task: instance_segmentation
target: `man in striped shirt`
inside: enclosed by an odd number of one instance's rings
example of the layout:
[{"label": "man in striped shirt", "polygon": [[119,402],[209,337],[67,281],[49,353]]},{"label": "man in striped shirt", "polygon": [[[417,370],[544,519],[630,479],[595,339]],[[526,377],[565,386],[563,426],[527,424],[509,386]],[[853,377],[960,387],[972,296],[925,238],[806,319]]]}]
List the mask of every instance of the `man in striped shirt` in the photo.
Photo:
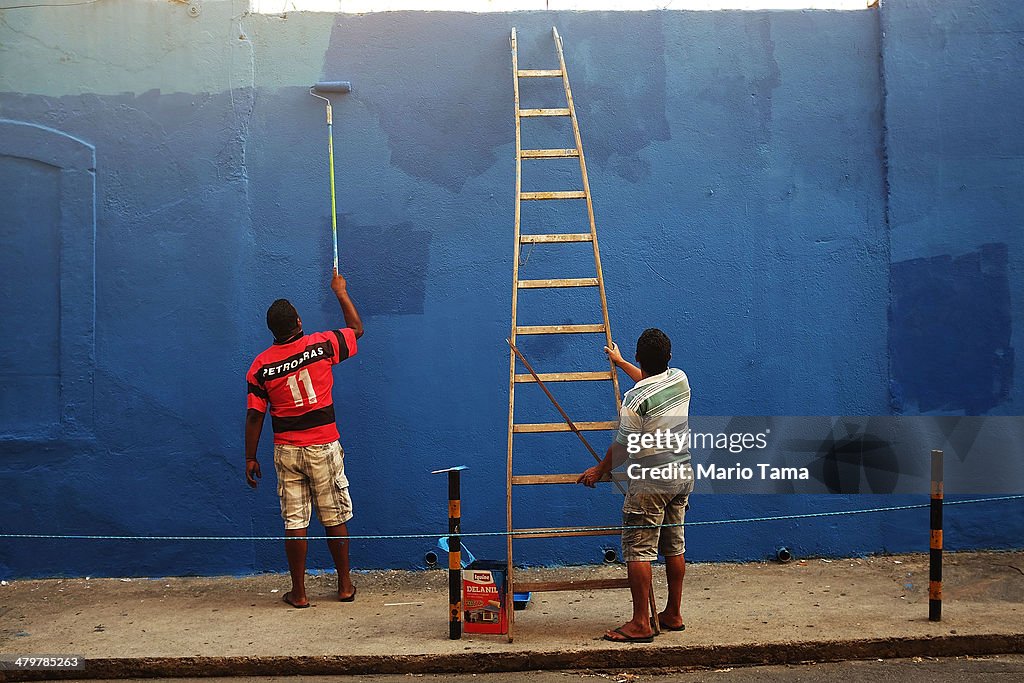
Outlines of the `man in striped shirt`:
[{"label": "man in striped shirt", "polygon": [[[352,518],[352,506],[333,406],[333,366],[357,353],[357,340],[363,335],[363,325],[347,290],[346,280],[335,271],[330,285],[340,304],[346,327],[304,335],[301,319],[292,304],[284,299],[277,299],[267,311],[267,324],[274,337],[274,344],[258,355],[247,372],[248,395],[245,434],[246,480],[255,489],[261,472],[257,457],[257,447],[268,407],[271,415],[274,435],[274,462],[286,537],[306,538],[313,504],[330,540],[328,545],[338,573],[338,600],[352,602],[357,592],[350,579],[346,522]],[[304,585],[307,541],[289,539],[284,542],[293,588],[282,597],[285,602],[295,608],[310,607]]]},{"label": "man in striped shirt", "polygon": [[683,523],[693,485],[687,424],[690,393],[688,379],[684,371],[667,367],[671,357],[671,340],[660,330],[651,327],[642,333],[636,344],[638,367],[624,360],[615,343],[604,349],[613,363],[637,383],[625,393],[621,407],[618,433],[602,462],[580,475],[579,482],[591,488],[618,466],[628,463],[629,486],[623,506],[622,558],[627,562],[634,617],[622,626],[606,633],[604,639],[615,642],[653,642],[653,630],[648,611],[652,572],[651,565],[660,552],[665,558],[668,587],[667,607],[657,617],[663,630],[682,631],[684,627],[680,611],[682,586],[685,569]]}]

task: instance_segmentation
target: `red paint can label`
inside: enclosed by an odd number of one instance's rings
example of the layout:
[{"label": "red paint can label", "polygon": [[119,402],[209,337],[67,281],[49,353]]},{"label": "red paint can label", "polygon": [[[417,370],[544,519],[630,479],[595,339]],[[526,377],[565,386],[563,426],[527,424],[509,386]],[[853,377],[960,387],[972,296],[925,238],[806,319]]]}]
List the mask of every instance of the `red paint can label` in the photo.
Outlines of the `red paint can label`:
[{"label": "red paint can label", "polygon": [[505,572],[501,570],[486,570],[469,568],[462,571],[464,632],[471,633],[503,634],[507,633],[507,623],[505,585]]}]

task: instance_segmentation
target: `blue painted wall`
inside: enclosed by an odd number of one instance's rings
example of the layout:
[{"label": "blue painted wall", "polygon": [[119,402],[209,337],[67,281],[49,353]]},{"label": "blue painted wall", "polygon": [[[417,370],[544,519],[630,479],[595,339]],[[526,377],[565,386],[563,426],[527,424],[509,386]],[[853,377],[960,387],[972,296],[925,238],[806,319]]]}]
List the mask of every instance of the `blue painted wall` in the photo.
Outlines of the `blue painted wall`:
[{"label": "blue painted wall", "polygon": [[[955,10],[904,0],[863,12],[689,12],[238,16],[228,2],[208,2],[195,20],[179,6],[117,0],[94,7],[6,12],[0,39],[20,50],[0,67],[0,119],[10,120],[0,141],[0,177],[9,195],[3,211],[0,467],[0,518],[4,532],[139,534],[277,535],[280,529],[268,441],[260,451],[266,477],[255,494],[242,481],[243,372],[270,339],[262,321],[268,302],[283,295],[296,303],[308,329],[335,325],[341,319],[327,287],[330,247],[323,108],[305,92],[313,80],[351,78],[355,90],[335,103],[341,263],[367,324],[359,355],[339,368],[335,396],[356,513],[352,533],[418,532],[444,529],[444,483],[427,470],[466,463],[465,529],[504,529],[504,478],[514,153],[508,31],[517,26],[523,66],[553,67],[550,26],[560,27],[587,153],[614,330],[624,347],[650,324],[667,330],[694,389],[693,412],[698,414],[863,415],[924,412],[1016,414],[1021,400],[1012,328],[1021,321],[1021,179],[1024,10],[1009,0],[977,0]],[[279,543],[39,542],[2,542],[2,576],[218,574],[284,569]],[[804,555],[923,550],[925,516],[912,513],[691,529],[688,556],[695,560],[762,558],[784,543]],[[697,496],[691,520],[796,513],[907,502],[892,496]],[[523,493],[519,524],[617,523],[616,493],[537,488]],[[1018,547],[1024,535],[1024,505],[957,508],[946,539],[951,547]],[[594,302],[569,292],[556,300],[521,299],[522,323],[595,322]],[[355,542],[352,559],[357,567],[415,567],[432,542]],[[521,543],[521,560],[533,564],[598,562],[602,540]],[[586,454],[569,440],[523,451],[522,471],[571,471],[586,466]],[[545,369],[602,361],[600,351],[559,340],[525,349]],[[583,275],[587,262],[536,249],[523,271],[531,277]],[[572,169],[555,166],[547,178],[528,170],[527,188],[571,187]],[[578,415],[606,419],[610,397],[579,394]],[[523,134],[554,147],[565,131],[533,121]],[[31,37],[66,31],[69,20],[96,30],[43,46]],[[558,93],[531,83],[523,102],[555,107]],[[555,420],[539,397],[524,396],[521,414]],[[477,556],[502,556],[502,541],[473,542]],[[312,548],[312,565],[329,566],[324,548]]]},{"label": "blue painted wall", "polygon": [[1022,35],[1024,31],[1024,7],[1010,0],[962,3],[954,7],[907,0],[889,3],[882,15],[885,44],[884,65],[887,94],[886,140],[888,144],[892,265],[892,310],[890,334],[893,409],[900,412],[963,411],[969,414],[1020,414],[1021,365],[1014,362],[1013,323],[1024,315],[1022,264],[1024,201],[1019,191],[1024,181],[1024,134],[1019,123],[1024,119]]}]

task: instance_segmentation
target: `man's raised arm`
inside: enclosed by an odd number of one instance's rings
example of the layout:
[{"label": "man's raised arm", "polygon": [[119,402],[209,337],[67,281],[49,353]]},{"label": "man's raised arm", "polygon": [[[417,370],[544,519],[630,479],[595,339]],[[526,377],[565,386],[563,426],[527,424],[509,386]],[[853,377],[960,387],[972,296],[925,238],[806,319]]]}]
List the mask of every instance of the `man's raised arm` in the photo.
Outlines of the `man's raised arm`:
[{"label": "man's raised arm", "polygon": [[362,322],[354,304],[349,296],[347,292],[347,283],[344,277],[335,270],[331,282],[331,288],[334,292],[339,302],[342,311],[346,326],[352,329],[356,338],[362,337],[364,330]]},{"label": "man's raised arm", "polygon": [[624,359],[619,349],[618,345],[612,342],[611,347],[605,346],[604,351],[608,356],[610,361],[617,367],[621,369],[635,382],[639,382],[642,378],[642,370]]}]

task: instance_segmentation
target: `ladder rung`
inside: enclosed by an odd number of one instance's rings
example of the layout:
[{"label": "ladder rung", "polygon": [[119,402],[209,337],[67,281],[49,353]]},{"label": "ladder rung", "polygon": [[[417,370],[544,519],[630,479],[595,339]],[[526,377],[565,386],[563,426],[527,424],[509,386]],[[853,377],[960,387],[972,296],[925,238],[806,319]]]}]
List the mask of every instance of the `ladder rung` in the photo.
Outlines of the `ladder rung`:
[{"label": "ladder rung", "polygon": [[[544,382],[573,381],[598,381],[611,380],[613,376],[610,371],[603,371],[601,372],[572,372],[550,373],[537,373],[540,380]],[[532,374],[515,374],[515,382],[520,383],[528,383],[536,381]]]},{"label": "ladder rung", "polygon": [[545,117],[566,116],[570,116],[570,110],[567,108],[536,108],[534,109],[522,109],[518,112],[520,117]]},{"label": "ladder rung", "polygon": [[[580,476],[579,472],[574,474],[557,474],[535,475],[517,475],[512,477],[512,485],[535,485],[558,484],[575,484]],[[628,476],[624,473],[614,473],[604,476],[599,482],[628,481]]]},{"label": "ladder rung", "polygon": [[521,158],[554,158],[579,157],[579,152],[575,149],[525,149],[520,151]]},{"label": "ladder rung", "polygon": [[[570,431],[569,427],[567,423],[562,422],[560,423],[526,423],[513,425],[513,432],[518,433],[536,433],[559,432],[566,432]],[[618,428],[618,421],[596,421],[594,422],[578,422],[574,423],[579,431],[600,431],[613,430]]]},{"label": "ladder rung", "polygon": [[562,77],[562,71],[558,69],[518,69],[518,75],[520,78],[529,77]]},{"label": "ladder rung", "polygon": [[[576,483],[581,474],[576,474],[533,475],[517,475],[512,477],[512,485],[518,485],[562,484],[569,484]],[[607,476],[601,481],[611,481]]]},{"label": "ladder rung", "polygon": [[619,578],[615,579],[595,579],[571,581],[558,581],[514,582],[514,592],[543,592],[577,590],[596,590],[629,588],[628,578]]},{"label": "ladder rung", "polygon": [[525,200],[549,200],[572,199],[585,199],[587,194],[583,191],[537,191],[535,192],[520,192],[520,199]]},{"label": "ladder rung", "polygon": [[571,278],[569,279],[546,279],[518,280],[518,287],[521,289],[546,288],[577,287],[588,287],[597,286],[598,282],[597,278]]},{"label": "ladder rung", "polygon": [[583,324],[579,325],[551,325],[529,326],[516,326],[516,335],[551,334],[593,333],[601,333],[605,332],[605,326],[602,324]]},{"label": "ladder rung", "polygon": [[530,528],[516,529],[511,532],[514,538],[544,538],[578,536],[613,536],[621,534],[621,530],[617,529],[611,530],[596,530],[591,527],[552,527],[548,528]]},{"label": "ladder rung", "polygon": [[588,242],[594,239],[590,233],[564,233],[562,234],[547,234],[525,235],[520,235],[520,242],[525,244],[548,243]]}]

